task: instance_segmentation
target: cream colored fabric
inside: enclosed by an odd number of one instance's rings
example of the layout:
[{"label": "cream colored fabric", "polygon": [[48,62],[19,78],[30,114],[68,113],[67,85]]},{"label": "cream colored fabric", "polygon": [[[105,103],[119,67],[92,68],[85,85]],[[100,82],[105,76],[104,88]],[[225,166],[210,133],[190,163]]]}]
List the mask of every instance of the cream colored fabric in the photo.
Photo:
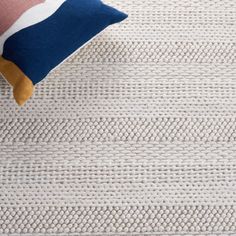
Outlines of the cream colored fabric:
[{"label": "cream colored fabric", "polygon": [[154,235],[236,235],[236,229],[236,85],[236,56],[235,52],[236,26],[236,2],[232,0],[151,0],[147,1],[135,0],[108,0],[107,2],[129,13],[129,19],[123,23],[110,28],[52,73],[43,83],[38,86],[34,98],[22,108],[17,107],[11,98],[11,92],[3,80],[0,84],[0,230],[1,234],[28,235],[123,235],[127,236]]}]

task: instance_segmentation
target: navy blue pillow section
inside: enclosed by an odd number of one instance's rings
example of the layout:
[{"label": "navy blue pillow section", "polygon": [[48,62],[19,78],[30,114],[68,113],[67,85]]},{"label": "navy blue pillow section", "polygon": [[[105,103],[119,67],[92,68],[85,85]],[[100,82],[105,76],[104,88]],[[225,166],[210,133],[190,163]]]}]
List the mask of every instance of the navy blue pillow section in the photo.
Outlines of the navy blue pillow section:
[{"label": "navy blue pillow section", "polygon": [[111,7],[104,4],[99,0],[67,0],[62,5],[54,14],[45,20],[22,30],[16,33],[6,40],[4,47],[3,57],[8,60],[14,62],[25,74],[32,81],[34,85],[41,81],[49,72],[64,60],[88,41],[111,24],[117,23],[125,19],[127,15]]}]

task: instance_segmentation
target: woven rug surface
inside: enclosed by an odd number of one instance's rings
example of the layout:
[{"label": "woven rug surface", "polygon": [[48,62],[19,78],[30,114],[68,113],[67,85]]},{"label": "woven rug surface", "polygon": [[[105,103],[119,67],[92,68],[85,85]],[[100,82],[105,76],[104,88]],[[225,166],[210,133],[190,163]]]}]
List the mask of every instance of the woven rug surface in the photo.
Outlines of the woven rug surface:
[{"label": "woven rug surface", "polygon": [[129,19],[125,22],[110,28],[53,72],[37,88],[34,98],[21,109],[14,104],[9,86],[1,78],[0,83],[0,235],[129,235],[236,235],[236,0],[108,0],[107,2],[129,13]]}]

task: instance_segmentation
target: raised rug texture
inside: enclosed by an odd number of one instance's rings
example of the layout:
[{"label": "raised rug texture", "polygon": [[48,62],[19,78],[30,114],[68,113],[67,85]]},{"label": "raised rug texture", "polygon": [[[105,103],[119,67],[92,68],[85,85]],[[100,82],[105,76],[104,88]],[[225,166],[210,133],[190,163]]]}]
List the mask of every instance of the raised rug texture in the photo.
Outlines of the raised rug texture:
[{"label": "raised rug texture", "polygon": [[113,26],[61,66],[50,74],[49,78],[38,86],[34,98],[22,108],[18,108],[11,99],[11,90],[4,80],[0,80],[0,235],[32,236],[73,235],[99,236],[104,235],[129,236],[152,235],[236,235],[236,0],[109,0],[105,1],[129,13],[129,19],[121,25]]}]

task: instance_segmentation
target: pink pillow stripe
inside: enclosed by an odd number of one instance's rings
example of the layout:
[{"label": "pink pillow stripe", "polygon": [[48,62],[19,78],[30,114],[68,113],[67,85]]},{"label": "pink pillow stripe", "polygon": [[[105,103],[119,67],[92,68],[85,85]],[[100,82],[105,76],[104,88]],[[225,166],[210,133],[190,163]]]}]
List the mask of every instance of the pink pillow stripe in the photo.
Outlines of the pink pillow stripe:
[{"label": "pink pillow stripe", "polygon": [[44,2],[46,0],[0,0],[0,35],[4,33],[23,13],[30,8],[37,4]]}]

